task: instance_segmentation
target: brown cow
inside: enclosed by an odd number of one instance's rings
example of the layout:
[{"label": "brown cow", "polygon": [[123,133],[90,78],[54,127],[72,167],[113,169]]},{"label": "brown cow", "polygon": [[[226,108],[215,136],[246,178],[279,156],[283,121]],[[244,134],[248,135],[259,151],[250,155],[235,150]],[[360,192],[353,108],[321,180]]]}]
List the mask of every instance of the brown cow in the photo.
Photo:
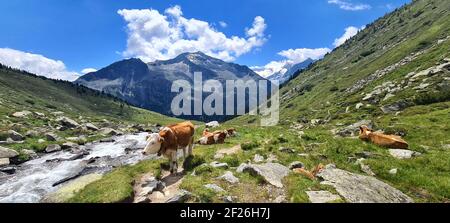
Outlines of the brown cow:
[{"label": "brown cow", "polygon": [[195,134],[194,125],[190,122],[185,122],[173,125],[165,127],[158,133],[151,134],[147,139],[147,144],[143,152],[144,155],[153,154],[163,155],[169,158],[170,162],[170,173],[176,173],[178,168],[177,157],[177,153],[181,148],[185,159],[187,153],[189,157],[193,155],[193,151],[194,132]]},{"label": "brown cow", "polygon": [[203,132],[202,137],[201,139],[197,141],[197,143],[203,145],[222,144],[224,143],[226,138],[227,138],[227,134],[226,131],[219,131],[209,132],[209,129],[205,129]]},{"label": "brown cow", "polygon": [[392,135],[386,135],[378,132],[374,132],[366,126],[361,126],[360,129],[360,133],[359,137],[360,139],[365,141],[369,141],[375,144],[383,147],[401,149],[407,149],[408,147],[408,143],[401,138],[400,136]]}]

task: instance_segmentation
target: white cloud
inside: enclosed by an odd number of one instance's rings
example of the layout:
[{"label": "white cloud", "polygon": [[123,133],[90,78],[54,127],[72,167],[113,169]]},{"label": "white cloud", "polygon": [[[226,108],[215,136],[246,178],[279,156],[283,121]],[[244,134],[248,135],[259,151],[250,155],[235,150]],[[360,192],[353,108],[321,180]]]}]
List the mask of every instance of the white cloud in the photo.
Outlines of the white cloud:
[{"label": "white cloud", "polygon": [[301,48],[297,49],[291,49],[282,51],[277,54],[282,56],[286,59],[279,61],[273,61],[261,67],[255,66],[250,68],[263,77],[267,77],[273,74],[278,73],[284,73],[291,67],[296,64],[301,63],[308,59],[318,60],[322,58],[323,56],[331,51],[329,48],[318,48],[314,49]]},{"label": "white cloud", "polygon": [[367,4],[359,3],[353,3],[349,1],[345,0],[329,0],[328,3],[338,5],[340,9],[346,10],[353,11],[367,10],[372,8],[371,5]]},{"label": "white cloud", "polygon": [[336,39],[335,40],[333,44],[335,47],[339,47],[352,37],[356,35],[360,30],[364,29],[364,26],[360,29],[356,27],[352,26],[345,28],[345,33],[340,37]]},{"label": "white cloud", "polygon": [[220,21],[219,24],[222,28],[226,28],[228,25],[226,22],[222,21]]},{"label": "white cloud", "polygon": [[127,23],[128,35],[127,48],[122,54],[126,57],[137,57],[147,62],[158,60],[163,60],[173,58],[182,53],[201,51],[211,56],[228,61],[232,61],[244,54],[249,52],[255,48],[262,46],[266,41],[264,32],[267,27],[263,18],[259,16],[255,17],[252,28],[246,28],[246,37],[232,36],[228,37],[223,33],[216,30],[207,22],[192,18],[188,19],[184,17],[180,6],[175,6],[165,10],[163,14],[156,10],[150,9],[124,9],[117,11]]},{"label": "white cloud", "polygon": [[72,81],[76,80],[81,75],[76,72],[68,71],[65,65],[62,61],[50,59],[38,54],[33,54],[12,49],[6,48],[0,48],[0,63],[15,68],[27,71],[34,74],[44,76],[49,78],[56,79]]},{"label": "white cloud", "polygon": [[94,68],[86,68],[81,71],[82,73],[83,74],[87,74],[92,72],[96,72],[98,70]]}]

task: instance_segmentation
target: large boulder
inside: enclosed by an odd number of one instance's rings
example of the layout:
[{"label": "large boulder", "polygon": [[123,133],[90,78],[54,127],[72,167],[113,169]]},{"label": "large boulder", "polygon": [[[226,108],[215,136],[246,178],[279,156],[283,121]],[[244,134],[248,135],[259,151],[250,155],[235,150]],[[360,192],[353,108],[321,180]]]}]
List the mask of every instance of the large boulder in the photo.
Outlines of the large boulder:
[{"label": "large boulder", "polygon": [[422,155],[421,154],[421,153],[409,150],[399,149],[389,149],[389,151],[390,155],[398,159],[409,159],[414,157]]},{"label": "large boulder", "polygon": [[7,132],[9,137],[10,138],[14,141],[20,141],[24,140],[24,136],[17,132],[13,130],[10,130]]},{"label": "large boulder", "polygon": [[76,127],[80,126],[77,122],[69,118],[65,117],[61,117],[55,120],[60,123],[62,125],[69,128],[78,128]]},{"label": "large boulder", "polygon": [[59,138],[56,134],[52,133],[46,133],[45,136],[48,141],[58,141]]},{"label": "large boulder", "polygon": [[3,147],[0,146],[0,158],[9,158],[7,159],[16,157],[20,154],[14,150]]},{"label": "large boulder", "polygon": [[225,172],[225,174],[217,178],[223,180],[231,184],[235,184],[239,183],[239,179],[233,175],[234,174],[230,171],[226,171],[228,172]]},{"label": "large boulder", "polygon": [[215,121],[211,121],[213,122],[206,123],[205,126],[207,128],[215,128],[220,127],[220,126],[219,122]]},{"label": "large boulder", "polygon": [[60,146],[56,144],[50,144],[52,145],[48,145],[45,150],[45,152],[50,153],[62,150],[61,146]]},{"label": "large boulder", "polygon": [[13,117],[20,118],[24,118],[31,114],[33,114],[29,111],[22,111],[20,112],[16,112],[12,114]]},{"label": "large boulder", "polygon": [[369,176],[360,175],[336,168],[334,165],[328,165],[316,175],[323,180],[322,184],[330,185],[334,187],[339,194],[348,202],[353,203],[413,203],[412,199],[397,189],[373,177]]},{"label": "large boulder", "polygon": [[267,163],[263,164],[248,164],[241,168],[243,172],[248,172],[253,175],[257,175],[263,177],[264,180],[270,184],[274,186],[279,188],[283,188],[282,179],[288,175],[289,173],[289,168],[277,163]]},{"label": "large boulder", "polygon": [[91,123],[89,123],[85,124],[85,125],[88,130],[94,131],[98,131],[99,129],[99,128]]}]

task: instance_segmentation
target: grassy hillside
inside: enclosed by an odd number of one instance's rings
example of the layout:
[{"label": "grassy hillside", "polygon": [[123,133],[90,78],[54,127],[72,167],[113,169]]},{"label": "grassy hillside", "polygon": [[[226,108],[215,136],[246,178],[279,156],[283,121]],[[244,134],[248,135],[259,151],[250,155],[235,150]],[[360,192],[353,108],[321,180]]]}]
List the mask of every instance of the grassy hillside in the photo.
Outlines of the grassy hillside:
[{"label": "grassy hillside", "polygon": [[[306,190],[326,190],[336,195],[334,188],[321,184],[319,180],[311,180],[293,172],[283,180],[284,189],[272,188],[260,178],[246,173],[239,173],[235,170],[241,163],[254,162],[255,154],[287,166],[294,161],[301,161],[308,170],[320,164],[334,164],[339,168],[356,174],[368,175],[356,161],[365,156],[364,164],[370,167],[376,178],[400,190],[417,202],[450,202],[450,196],[450,95],[450,72],[449,68],[450,48],[450,2],[437,0],[418,0],[391,13],[369,25],[357,35],[303,72],[281,89],[281,123],[274,127],[258,127],[258,118],[253,116],[243,116],[227,122],[220,128],[233,127],[239,132],[238,136],[227,141],[224,145],[196,146],[195,150],[196,164],[208,163],[215,161],[227,163],[235,176],[240,180],[240,184],[232,185],[218,179],[226,170],[202,165],[188,169],[180,188],[187,190],[193,194],[190,201],[197,202],[224,202],[224,197],[231,196],[235,202],[275,202],[278,195],[284,195],[287,202],[309,202]],[[154,171],[155,162],[150,162],[118,170],[82,190],[72,201],[79,202],[118,202],[132,197],[131,182],[145,172]],[[384,148],[364,142],[353,136],[341,136],[336,133],[349,125],[363,120],[371,121],[374,129],[403,136],[412,151],[421,152],[420,156],[409,159],[396,159]],[[232,147],[240,144],[243,149],[234,154],[218,157],[216,151]],[[117,179],[122,179],[120,196],[116,196],[116,189],[108,186]],[[205,188],[205,184],[216,184],[226,190],[219,193]],[[197,129],[197,139],[202,130]],[[287,153],[279,148],[289,148]],[[396,168],[396,173],[390,173]]]},{"label": "grassy hillside", "polygon": [[[68,117],[82,125],[89,123],[93,124],[100,128],[112,128],[123,132],[134,131],[131,126],[138,124],[145,128],[159,124],[163,125],[180,121],[177,119],[171,118],[145,110],[133,107],[114,97],[67,82],[48,79],[20,71],[0,66],[0,140],[4,144],[9,136],[7,131],[13,130],[24,136],[29,135],[21,142],[7,142],[2,146],[14,149],[21,153],[19,160],[24,161],[30,157],[23,151],[30,150],[41,152],[50,144],[62,144],[67,142],[66,137],[79,137],[79,141],[71,139],[77,143],[85,143],[104,137],[100,131],[92,132],[81,126],[75,129],[57,129],[60,124],[57,119],[61,117]],[[45,133],[53,133],[60,138],[56,142],[46,141]],[[13,117],[14,113],[23,111],[32,112],[24,117]]]}]

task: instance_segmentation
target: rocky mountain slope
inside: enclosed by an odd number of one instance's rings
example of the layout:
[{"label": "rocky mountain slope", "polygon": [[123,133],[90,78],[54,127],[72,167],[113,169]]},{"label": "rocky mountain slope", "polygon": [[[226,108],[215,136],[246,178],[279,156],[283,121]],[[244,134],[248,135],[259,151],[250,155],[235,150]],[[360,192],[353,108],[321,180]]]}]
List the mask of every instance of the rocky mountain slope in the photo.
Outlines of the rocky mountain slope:
[{"label": "rocky mountain slope", "polygon": [[[134,105],[167,115],[172,115],[171,106],[172,100],[178,93],[171,92],[172,82],[176,80],[187,80],[193,85],[193,78],[194,72],[202,72],[203,76],[203,81],[212,80],[219,80],[225,87],[225,81],[239,79],[247,80],[251,79],[256,80],[264,79],[247,67],[222,61],[208,56],[200,52],[195,53],[184,53],[173,59],[165,61],[157,61],[146,64],[138,59],[131,59],[118,62],[96,72],[87,74],[74,82],[94,89],[106,92],[116,96]],[[222,116],[181,116],[182,118],[195,119],[204,121],[223,120],[230,119],[230,117]]]}]

